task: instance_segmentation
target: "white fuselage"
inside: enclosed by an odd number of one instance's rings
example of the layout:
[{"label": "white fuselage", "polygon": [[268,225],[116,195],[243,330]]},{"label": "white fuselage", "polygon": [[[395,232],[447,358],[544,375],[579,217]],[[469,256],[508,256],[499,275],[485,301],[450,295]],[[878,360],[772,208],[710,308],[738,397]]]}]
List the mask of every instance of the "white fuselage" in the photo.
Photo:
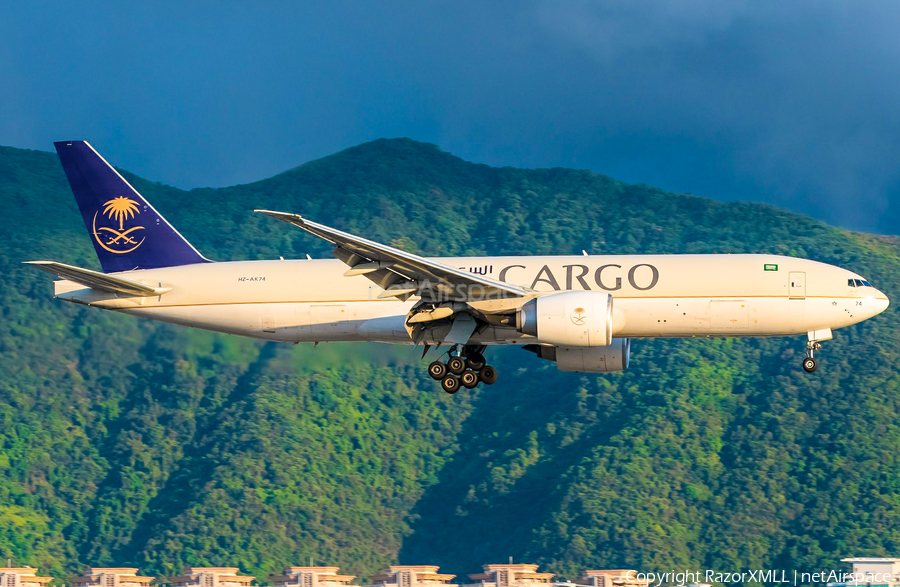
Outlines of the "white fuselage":
[{"label": "white fuselage", "polygon": [[[612,294],[614,307],[614,335],[620,337],[766,336],[803,334],[848,326],[878,314],[888,306],[887,296],[873,287],[850,287],[848,280],[863,279],[860,275],[835,266],[798,258],[769,255],[606,255],[598,256],[474,257],[435,259],[447,265],[542,292],[588,289]],[[378,299],[383,290],[364,276],[346,277],[347,265],[336,260],[246,261],[198,264],[117,274],[152,286],[171,287],[171,291],[156,297],[129,297],[92,290],[70,281],[56,281],[56,297],[152,319],[233,334],[287,342],[364,341],[412,344],[404,322],[416,300]],[[491,327],[473,336],[472,344],[525,344],[535,340],[509,327]],[[423,342],[438,343],[447,330],[433,329]]]}]

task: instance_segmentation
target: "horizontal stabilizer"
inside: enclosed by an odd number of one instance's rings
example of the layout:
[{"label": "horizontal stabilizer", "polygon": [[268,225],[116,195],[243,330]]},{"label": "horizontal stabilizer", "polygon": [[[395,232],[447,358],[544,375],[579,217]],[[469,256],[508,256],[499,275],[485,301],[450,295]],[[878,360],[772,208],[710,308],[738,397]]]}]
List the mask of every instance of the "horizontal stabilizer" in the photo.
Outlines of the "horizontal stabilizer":
[{"label": "horizontal stabilizer", "polygon": [[172,287],[155,287],[135,281],[91,270],[51,261],[27,261],[25,263],[61,278],[81,284],[92,289],[114,293],[119,293],[134,296],[157,296],[172,290]]}]

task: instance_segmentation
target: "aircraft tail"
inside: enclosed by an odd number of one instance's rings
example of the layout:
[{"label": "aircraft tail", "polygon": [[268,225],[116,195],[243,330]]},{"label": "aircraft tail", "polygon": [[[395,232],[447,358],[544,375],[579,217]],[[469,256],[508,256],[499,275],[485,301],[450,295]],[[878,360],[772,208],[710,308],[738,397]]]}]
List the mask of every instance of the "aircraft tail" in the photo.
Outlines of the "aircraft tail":
[{"label": "aircraft tail", "polygon": [[209,262],[140,195],[136,190],[85,141],[64,141],[54,143],[102,267],[106,273]]}]

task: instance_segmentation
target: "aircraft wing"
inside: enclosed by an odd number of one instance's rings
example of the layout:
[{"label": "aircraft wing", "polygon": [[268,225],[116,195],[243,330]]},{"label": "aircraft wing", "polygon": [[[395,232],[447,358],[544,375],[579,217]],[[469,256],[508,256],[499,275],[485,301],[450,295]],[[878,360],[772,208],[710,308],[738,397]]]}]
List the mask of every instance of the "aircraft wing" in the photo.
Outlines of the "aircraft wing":
[{"label": "aircraft wing", "polygon": [[25,263],[61,278],[81,284],[92,289],[113,293],[119,293],[131,296],[155,296],[171,291],[171,287],[155,287],[135,281],[91,270],[51,261],[27,261]]},{"label": "aircraft wing", "polygon": [[306,219],[296,214],[264,210],[255,210],[272,217],[287,222],[335,245],[335,255],[350,267],[345,276],[364,275],[386,290],[380,297],[396,297],[405,299],[413,295],[420,295],[423,299],[467,301],[474,298],[503,297],[522,297],[530,293],[527,289],[491,279],[421,257],[417,255],[332,228]]}]

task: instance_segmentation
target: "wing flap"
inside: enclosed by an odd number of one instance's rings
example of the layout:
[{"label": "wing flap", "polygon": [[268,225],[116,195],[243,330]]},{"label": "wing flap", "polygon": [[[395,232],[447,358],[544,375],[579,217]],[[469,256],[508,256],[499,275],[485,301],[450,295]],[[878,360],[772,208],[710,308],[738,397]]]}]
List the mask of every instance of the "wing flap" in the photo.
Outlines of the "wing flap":
[{"label": "wing flap", "polygon": [[60,278],[78,283],[92,289],[113,293],[119,293],[131,296],[155,296],[171,291],[172,287],[155,287],[135,281],[91,270],[52,261],[27,261],[26,263]]}]

